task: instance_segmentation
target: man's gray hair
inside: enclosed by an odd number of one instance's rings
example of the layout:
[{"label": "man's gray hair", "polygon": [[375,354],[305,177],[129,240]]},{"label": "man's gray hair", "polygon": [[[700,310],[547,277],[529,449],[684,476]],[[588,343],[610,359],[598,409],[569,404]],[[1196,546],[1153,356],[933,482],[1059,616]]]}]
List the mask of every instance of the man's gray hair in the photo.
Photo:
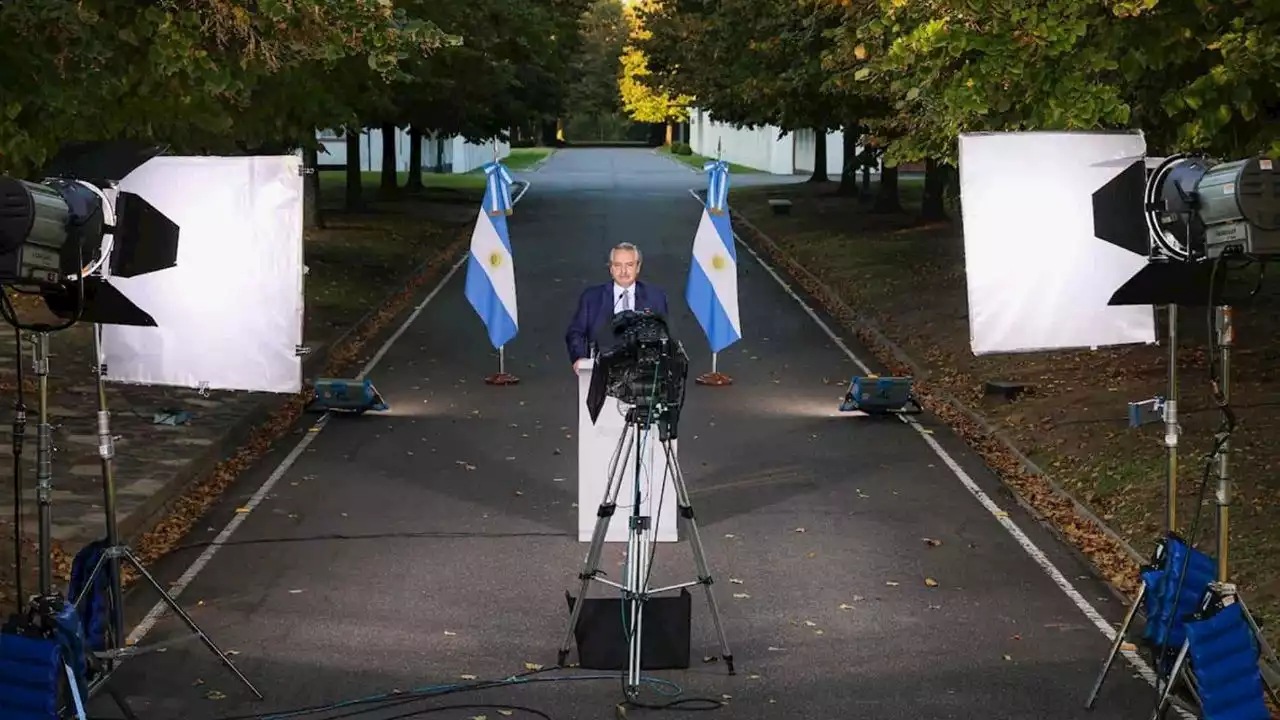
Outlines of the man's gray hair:
[{"label": "man's gray hair", "polygon": [[642,262],[642,254],[637,246],[629,242],[621,242],[613,247],[610,251],[608,260],[612,262],[613,256],[616,251],[630,251],[636,254],[637,265]]}]

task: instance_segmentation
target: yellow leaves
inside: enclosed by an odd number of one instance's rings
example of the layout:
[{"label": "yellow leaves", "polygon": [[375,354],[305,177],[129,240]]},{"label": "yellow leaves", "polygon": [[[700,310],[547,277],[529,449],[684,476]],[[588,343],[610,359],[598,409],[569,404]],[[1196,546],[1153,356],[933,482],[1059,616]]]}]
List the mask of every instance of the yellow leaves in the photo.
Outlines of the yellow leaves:
[{"label": "yellow leaves", "polygon": [[931,588],[938,587],[938,582],[934,579],[930,577],[926,577],[924,580],[925,585]]}]

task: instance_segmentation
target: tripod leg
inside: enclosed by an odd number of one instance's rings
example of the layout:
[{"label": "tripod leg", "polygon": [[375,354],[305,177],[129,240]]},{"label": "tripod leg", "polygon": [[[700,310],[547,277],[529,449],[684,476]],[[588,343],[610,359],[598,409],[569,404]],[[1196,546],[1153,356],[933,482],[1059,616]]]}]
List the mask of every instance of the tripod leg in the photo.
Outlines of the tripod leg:
[{"label": "tripod leg", "polygon": [[1167,708],[1174,685],[1182,673],[1189,650],[1189,640],[1184,642],[1179,651],[1169,674],[1168,679],[1161,691],[1157,704],[1151,716],[1151,720],[1160,720]]},{"label": "tripod leg", "polygon": [[121,547],[123,556],[158,593],[171,610],[180,617],[187,626],[258,699],[264,699],[263,695],[255,687],[240,671],[235,665],[180,606],[176,601],[153,577],[127,547]]},{"label": "tripod leg", "polygon": [[1128,632],[1130,626],[1145,596],[1146,588],[1145,582],[1140,588],[1139,592],[1130,607],[1125,617],[1117,631],[1108,655],[1085,704],[1086,709],[1093,709],[1102,687]]},{"label": "tripod leg", "polygon": [[712,590],[713,581],[682,472],[669,441],[663,441],[668,473],[672,479],[677,493],[678,513],[688,535],[696,566],[699,581],[703,586],[714,626],[721,646],[721,652],[730,675],[735,674],[733,658],[723,626],[718,606]]},{"label": "tripod leg", "polygon": [[581,584],[577,600],[573,604],[565,633],[559,651],[557,665],[563,667],[568,657],[579,618],[591,581],[599,571],[599,563],[608,529],[616,508],[617,495],[621,487],[620,458],[625,455],[634,439],[629,426],[624,429],[617,443],[609,467],[609,479],[604,496],[598,510],[597,519],[589,549],[579,576]]}]

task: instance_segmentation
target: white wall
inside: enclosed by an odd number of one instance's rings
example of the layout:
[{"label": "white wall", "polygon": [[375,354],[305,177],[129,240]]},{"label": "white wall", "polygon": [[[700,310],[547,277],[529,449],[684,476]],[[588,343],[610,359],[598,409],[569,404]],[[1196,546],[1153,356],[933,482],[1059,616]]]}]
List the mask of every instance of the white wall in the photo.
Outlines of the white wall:
[{"label": "white wall", "polygon": [[[774,174],[786,175],[811,173],[814,168],[816,133],[812,130],[802,130],[792,133],[781,133],[779,128],[771,125],[750,129],[740,129],[714,120],[707,111],[691,108],[689,124],[690,145],[694,153],[709,157],[717,157],[717,142],[721,143],[721,158],[726,161]],[[843,132],[839,130],[827,134],[826,142],[827,168],[829,175],[836,176],[842,174],[844,151]]]},{"label": "white wall", "polygon": [[[483,144],[473,144],[458,136],[440,139],[424,136],[422,142],[422,168],[434,172],[437,161],[437,152],[442,143],[444,172],[456,174],[467,173],[493,160],[495,147],[499,158],[507,158],[510,154],[509,143],[492,140]],[[383,137],[380,128],[365,128],[360,137],[360,166],[363,171],[380,171],[382,166]],[[317,161],[322,165],[346,165],[346,141],[333,131],[319,131],[316,137],[321,140],[323,149]],[[397,172],[407,172],[409,167],[409,132],[398,128],[394,139]]]}]

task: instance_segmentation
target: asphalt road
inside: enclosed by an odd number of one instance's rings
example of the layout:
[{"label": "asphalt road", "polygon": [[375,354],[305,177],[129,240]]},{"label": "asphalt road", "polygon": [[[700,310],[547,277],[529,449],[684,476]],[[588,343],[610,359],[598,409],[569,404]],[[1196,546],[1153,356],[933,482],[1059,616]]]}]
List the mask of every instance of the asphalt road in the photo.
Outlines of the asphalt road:
[{"label": "asphalt road", "polygon": [[[238,513],[307,431],[306,425],[233,488],[190,539],[156,569],[166,586],[179,578],[232,518],[243,523],[184,588],[179,601],[267,697],[257,702],[198,641],[128,660],[111,680],[142,718],[212,718],[273,713],[419,687],[507,677],[531,664],[554,665],[567,618],[564,592],[573,589],[586,545],[575,542],[576,385],[562,337],[581,288],[606,279],[606,250],[618,241],[636,242],[645,254],[642,277],[668,289],[677,334],[691,350],[695,374],[710,368],[705,341],[681,299],[700,207],[687,193],[704,178],[646,150],[563,150],[529,178],[533,184],[511,218],[520,308],[520,334],[507,349],[508,369],[522,378],[516,387],[487,387],[481,380],[498,362],[463,294],[462,270],[452,277],[370,374],[392,408],[390,414],[329,420],[251,513]],[[932,418],[920,419],[928,437],[908,425],[836,414],[839,398],[858,366],[750,254],[740,250],[740,297],[745,339],[721,355],[719,368],[737,381],[725,389],[689,385],[680,449],[738,675],[702,657],[720,654],[703,600],[694,594],[692,669],[645,673],[677,685],[686,696],[724,700],[714,716],[736,718],[1130,718],[1149,712],[1154,691],[1121,659],[1096,710],[1081,707],[1109,642],[1044,565],[1114,624],[1122,607],[1077,558],[1023,513],[973,454]],[[315,717],[408,717],[407,712],[457,703],[529,705],[556,718],[611,718],[621,695],[619,679],[533,682],[386,707],[350,706]],[[654,582],[662,585],[694,579],[692,558],[684,543],[658,546]],[[151,627],[142,644],[185,636],[184,626],[169,615]],[[142,589],[131,594],[131,624],[150,609],[156,597]],[[506,717],[494,708],[433,712],[440,718]],[[1008,515],[1002,518],[967,488],[958,475],[965,474]],[[1044,555],[1038,561],[1002,523],[1015,524]],[[646,684],[643,698],[660,703],[671,685]],[[91,707],[99,717],[120,717],[101,694]],[[606,551],[605,571],[619,567],[621,546]],[[932,439],[957,463],[953,469],[927,441]],[[600,675],[594,671],[562,670],[554,676]],[[734,185],[776,179],[738,177]]]}]

